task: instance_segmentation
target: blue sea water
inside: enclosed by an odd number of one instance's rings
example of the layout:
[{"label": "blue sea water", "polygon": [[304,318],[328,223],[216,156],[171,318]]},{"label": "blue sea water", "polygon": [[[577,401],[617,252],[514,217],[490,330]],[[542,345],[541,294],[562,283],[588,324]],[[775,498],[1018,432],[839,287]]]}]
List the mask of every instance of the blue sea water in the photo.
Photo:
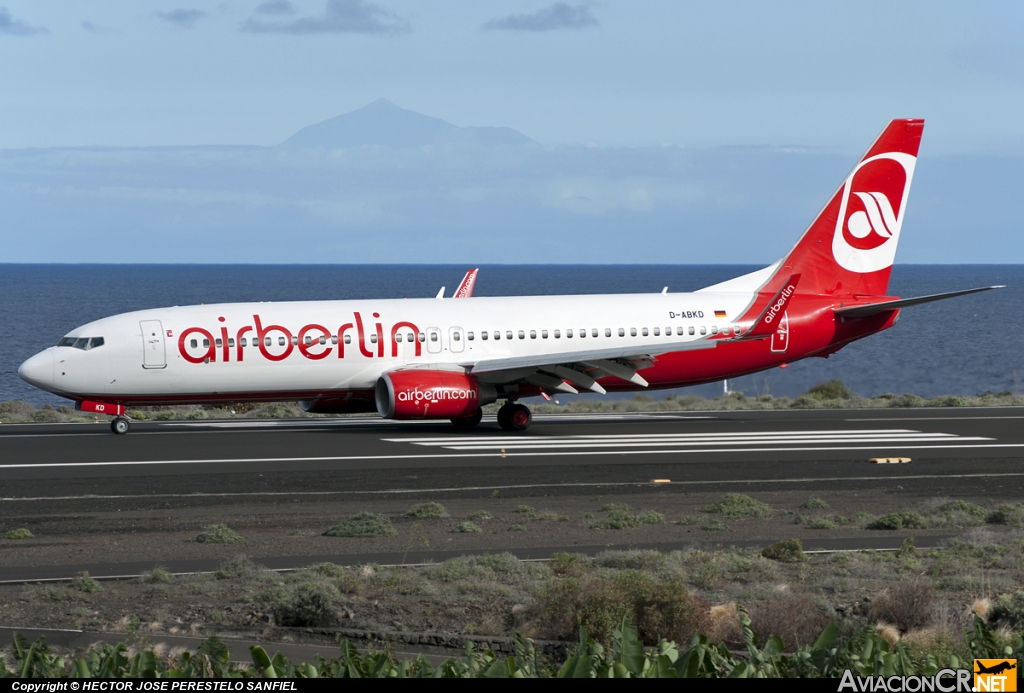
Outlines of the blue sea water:
[{"label": "blue sea water", "polygon": [[[17,375],[18,366],[31,355],[52,344],[72,328],[98,318],[142,308],[217,302],[413,297],[432,297],[445,284],[449,297],[467,268],[460,265],[6,265],[0,267],[0,400],[23,399],[37,405],[67,402],[24,383]],[[895,328],[853,344],[828,359],[812,358],[778,369],[729,381],[730,388],[751,394],[796,395],[823,379],[840,378],[862,395],[911,392],[927,397],[945,394],[970,395],[985,391],[1024,391],[1024,265],[898,265],[893,269],[890,294],[907,297],[986,285],[1007,284],[1005,289],[905,309]],[[691,291],[759,268],[755,266],[705,265],[483,265],[474,293],[480,296],[634,292]],[[721,392],[722,385],[705,385],[678,391],[712,396]]]}]

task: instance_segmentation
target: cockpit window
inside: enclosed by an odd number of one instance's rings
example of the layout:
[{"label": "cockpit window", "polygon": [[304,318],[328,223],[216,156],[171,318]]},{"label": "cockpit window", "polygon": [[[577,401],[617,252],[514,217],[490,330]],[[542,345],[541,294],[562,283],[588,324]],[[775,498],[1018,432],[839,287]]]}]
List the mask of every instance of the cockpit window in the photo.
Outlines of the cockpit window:
[{"label": "cockpit window", "polygon": [[88,350],[102,346],[105,344],[103,337],[64,337],[57,344],[58,347],[71,347],[83,350]]}]

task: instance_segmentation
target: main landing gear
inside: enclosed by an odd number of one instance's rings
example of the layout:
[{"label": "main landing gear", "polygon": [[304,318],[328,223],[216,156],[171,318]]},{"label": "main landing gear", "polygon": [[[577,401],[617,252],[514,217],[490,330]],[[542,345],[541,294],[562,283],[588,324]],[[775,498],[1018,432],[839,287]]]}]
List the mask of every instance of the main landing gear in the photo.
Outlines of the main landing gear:
[{"label": "main landing gear", "polygon": [[499,424],[502,429],[510,431],[522,431],[527,429],[530,425],[532,421],[532,415],[528,407],[524,405],[510,402],[502,406],[497,413],[497,419]]},{"label": "main landing gear", "polygon": [[116,416],[111,422],[110,426],[113,433],[120,435],[128,433],[130,426],[130,419],[123,416]]}]

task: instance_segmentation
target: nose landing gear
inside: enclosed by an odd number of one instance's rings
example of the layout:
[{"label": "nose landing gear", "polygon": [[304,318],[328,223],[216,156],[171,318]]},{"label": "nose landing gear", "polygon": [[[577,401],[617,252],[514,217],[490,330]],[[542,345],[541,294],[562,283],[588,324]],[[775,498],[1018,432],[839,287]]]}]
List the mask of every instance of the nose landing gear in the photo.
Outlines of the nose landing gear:
[{"label": "nose landing gear", "polygon": [[532,415],[528,407],[524,405],[516,403],[507,403],[499,409],[497,416],[498,423],[502,429],[510,431],[524,431],[529,427],[532,421]]},{"label": "nose landing gear", "polygon": [[130,426],[130,419],[123,416],[116,416],[111,422],[110,426],[113,433],[120,435],[128,433]]}]

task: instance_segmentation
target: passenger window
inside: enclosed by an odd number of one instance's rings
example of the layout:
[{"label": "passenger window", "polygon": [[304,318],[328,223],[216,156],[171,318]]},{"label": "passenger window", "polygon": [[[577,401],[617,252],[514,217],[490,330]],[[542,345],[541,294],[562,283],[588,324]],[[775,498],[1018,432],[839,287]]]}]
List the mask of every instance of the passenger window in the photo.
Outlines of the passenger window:
[{"label": "passenger window", "polygon": [[519,330],[518,333],[519,339],[521,340],[525,339],[525,333],[523,330]]},{"label": "passenger window", "polygon": [[395,338],[396,342],[401,342],[403,341],[403,337],[401,333],[396,333]]},{"label": "passenger window", "polygon": [[191,339],[190,342],[190,348],[194,348],[193,349],[197,348],[198,344],[197,340],[195,339]]},{"label": "passenger window", "polygon": [[433,332],[430,334],[430,338],[431,342],[437,342],[438,340],[438,334],[437,332]]},{"label": "passenger window", "polygon": [[468,332],[467,335],[467,339],[470,341],[474,341],[474,333],[472,332]]},{"label": "passenger window", "polygon": [[705,335],[707,334],[707,330],[706,326],[701,326],[700,329],[700,333],[701,335]]},{"label": "passenger window", "polygon": [[606,328],[605,331],[605,337],[609,338],[612,336],[612,332],[611,328]]},{"label": "passenger window", "polygon": [[319,344],[323,345],[326,344],[326,336],[322,334],[319,338]]},{"label": "passenger window", "polygon": [[511,340],[513,339],[513,333],[511,330],[507,330],[509,331],[506,331],[506,339]]},{"label": "passenger window", "polygon": [[531,339],[535,339],[537,338],[537,334],[536,330],[531,330],[530,333],[530,337]]},{"label": "passenger window", "polygon": [[[452,333],[453,340],[456,341],[461,341],[460,331],[456,331]],[[372,340],[375,341],[377,340]]]},{"label": "passenger window", "polygon": [[[264,340],[264,343],[266,347],[270,347],[272,344],[272,339],[270,336],[266,336]],[[208,346],[208,343],[207,345],[204,346]]]},{"label": "passenger window", "polygon": [[244,347],[248,347],[248,343],[247,338],[244,337],[240,339],[240,346]]},{"label": "passenger window", "polygon": [[[425,334],[422,332],[418,332],[417,337],[418,341],[422,343],[425,342]],[[346,343],[350,342],[348,337],[346,337],[346,338]]]},{"label": "passenger window", "polygon": [[561,336],[561,331],[557,329],[553,331],[553,335],[555,339],[559,339]]},{"label": "passenger window", "polygon": [[566,332],[566,338],[572,338],[573,336],[573,330],[571,329],[567,329]]},{"label": "passenger window", "polygon": [[587,333],[586,329],[581,329],[580,331],[579,329],[579,334],[580,338],[586,338],[587,334]]},{"label": "passenger window", "polygon": [[711,331],[711,332],[713,335],[718,334],[719,331],[717,326],[712,326]]},{"label": "passenger window", "polygon": [[598,329],[594,328],[593,328],[591,332],[591,336],[595,338],[599,337],[599,333]]},{"label": "passenger window", "polygon": [[209,339],[205,339],[204,337],[203,342],[203,346],[204,348],[208,348],[210,347],[210,343]]},{"label": "passenger window", "polygon": [[279,347],[280,346],[285,346],[287,342],[285,337],[282,336],[278,338]]},{"label": "passenger window", "polygon": [[298,345],[298,337],[296,336],[292,336],[291,339],[291,343],[293,346]]},{"label": "passenger window", "polygon": [[352,338],[351,340],[351,335],[346,334],[344,337],[344,342],[346,345],[351,344]]},{"label": "passenger window", "polygon": [[228,341],[228,346],[231,348],[235,347],[235,339],[233,338],[229,338]]},{"label": "passenger window", "polygon": [[653,327],[653,332],[654,336],[660,336],[660,328],[656,327],[654,329]]},{"label": "passenger window", "polygon": [[486,330],[481,332],[481,337],[484,341],[488,340],[489,334]]},{"label": "passenger window", "polygon": [[625,336],[625,332],[624,328],[618,328],[618,335],[619,337],[623,337]]},{"label": "passenger window", "polygon": [[680,336],[684,334],[684,329],[681,325],[676,328],[676,334]]},{"label": "passenger window", "polygon": [[634,328],[630,328],[630,334],[632,337],[636,337],[637,335],[637,330],[634,326]]},{"label": "passenger window", "polygon": [[494,331],[494,339],[497,341],[501,339],[501,335],[500,331],[496,331],[498,330]]},{"label": "passenger window", "polygon": [[693,335],[695,334],[695,330],[694,326],[689,326],[688,330],[688,334],[692,336]]},{"label": "passenger window", "polygon": [[642,336],[648,336],[649,334],[648,328],[644,327],[643,329],[642,327]]},{"label": "passenger window", "polygon": [[541,335],[543,339],[547,339],[548,337],[548,331],[546,330],[542,330]]},{"label": "passenger window", "polygon": [[310,346],[312,343],[312,338],[310,335],[306,335],[303,341],[305,346]]},{"label": "passenger window", "polygon": [[409,343],[413,343],[415,340],[415,335],[410,332],[406,334],[406,338]]}]

